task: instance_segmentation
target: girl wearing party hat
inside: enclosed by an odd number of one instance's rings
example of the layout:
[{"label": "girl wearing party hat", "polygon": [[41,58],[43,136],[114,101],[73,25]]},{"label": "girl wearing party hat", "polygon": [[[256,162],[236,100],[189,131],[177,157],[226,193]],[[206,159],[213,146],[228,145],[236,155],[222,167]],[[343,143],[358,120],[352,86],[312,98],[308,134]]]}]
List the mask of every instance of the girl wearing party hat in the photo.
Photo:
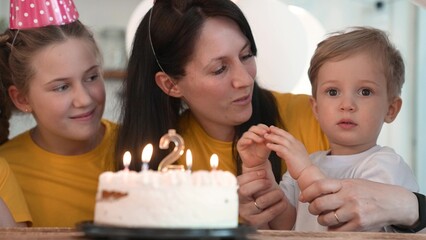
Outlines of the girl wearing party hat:
[{"label": "girl wearing party hat", "polygon": [[72,1],[37,0],[39,1],[11,0],[10,28],[0,37],[0,78],[8,92],[11,101],[18,110],[32,114],[36,121],[36,126],[8,141],[0,147],[0,156],[5,158],[14,172],[23,192],[31,214],[34,226],[49,227],[53,226],[70,227],[81,221],[93,219],[96,189],[99,174],[104,171],[113,170],[113,148],[115,140],[116,125],[102,118],[105,101],[105,93],[104,82],[101,71],[101,56],[92,34],[78,19],[78,14]]}]

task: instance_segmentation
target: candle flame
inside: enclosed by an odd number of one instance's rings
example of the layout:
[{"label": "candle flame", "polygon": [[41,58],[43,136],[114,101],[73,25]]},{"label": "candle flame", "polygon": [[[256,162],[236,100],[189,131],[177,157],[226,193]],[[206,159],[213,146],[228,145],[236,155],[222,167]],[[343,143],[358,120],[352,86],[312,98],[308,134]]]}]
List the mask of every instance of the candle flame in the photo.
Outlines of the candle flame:
[{"label": "candle flame", "polygon": [[148,163],[150,161],[153,151],[153,145],[151,144],[147,144],[144,148],[142,152],[142,162],[144,163]]},{"label": "candle flame", "polygon": [[126,151],[123,156],[123,164],[126,170],[127,169],[128,169],[129,166],[131,161],[131,155],[129,151]]},{"label": "candle flame", "polygon": [[216,170],[217,166],[218,168],[219,161],[218,156],[217,154],[213,154],[210,159],[210,164],[213,170]]},{"label": "candle flame", "polygon": [[192,166],[192,154],[190,149],[187,149],[186,154],[186,163],[188,170],[190,170]]}]

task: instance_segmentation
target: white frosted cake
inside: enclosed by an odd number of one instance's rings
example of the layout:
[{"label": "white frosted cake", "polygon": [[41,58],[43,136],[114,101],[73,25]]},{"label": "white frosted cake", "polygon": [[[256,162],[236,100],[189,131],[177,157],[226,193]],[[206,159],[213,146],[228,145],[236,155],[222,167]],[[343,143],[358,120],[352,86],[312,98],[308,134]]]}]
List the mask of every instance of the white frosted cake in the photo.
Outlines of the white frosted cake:
[{"label": "white frosted cake", "polygon": [[238,224],[238,210],[237,181],[235,176],[229,172],[217,170],[213,171],[200,171],[192,172],[175,170],[164,172],[160,172],[149,170],[138,172],[122,170],[116,173],[108,172],[100,174],[95,210],[94,223],[100,224],[129,227],[162,228],[236,228]]}]

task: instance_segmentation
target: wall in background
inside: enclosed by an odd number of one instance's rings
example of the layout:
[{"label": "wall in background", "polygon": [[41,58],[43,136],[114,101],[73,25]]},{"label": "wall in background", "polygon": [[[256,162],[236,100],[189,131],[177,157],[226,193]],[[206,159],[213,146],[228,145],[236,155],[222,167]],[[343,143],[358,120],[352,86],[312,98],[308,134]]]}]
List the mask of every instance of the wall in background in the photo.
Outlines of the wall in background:
[{"label": "wall in background", "polygon": [[426,193],[426,124],[425,126],[426,119],[426,96],[425,92],[426,88],[426,27],[426,9],[419,9],[418,12],[418,25],[417,23],[418,37],[417,45],[418,49],[417,64],[418,67],[416,73],[417,80],[415,89],[416,89],[415,95],[416,99],[415,103],[416,114],[415,129],[417,138],[415,143],[416,149],[415,147],[416,159],[415,168],[419,183],[421,188],[421,192]]}]

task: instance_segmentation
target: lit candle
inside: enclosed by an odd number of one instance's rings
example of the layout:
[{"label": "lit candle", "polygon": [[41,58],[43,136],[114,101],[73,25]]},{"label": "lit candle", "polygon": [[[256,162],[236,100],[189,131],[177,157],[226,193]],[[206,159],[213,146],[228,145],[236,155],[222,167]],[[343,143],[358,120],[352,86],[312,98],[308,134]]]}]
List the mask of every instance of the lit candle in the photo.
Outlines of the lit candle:
[{"label": "lit candle", "polygon": [[149,168],[149,162],[151,158],[153,150],[153,148],[152,144],[147,144],[144,148],[142,152],[142,156],[141,159],[143,164],[142,165],[142,171],[147,171]]},{"label": "lit candle", "polygon": [[217,169],[219,162],[218,155],[216,154],[212,154],[211,158],[210,159],[210,164],[213,171],[215,171]]},{"label": "lit candle", "polygon": [[126,151],[123,156],[123,163],[125,171],[129,171],[129,166],[131,162],[131,155],[129,151]]},{"label": "lit candle", "polygon": [[190,173],[192,166],[192,154],[190,149],[187,149],[186,154],[186,161],[187,169]]}]

